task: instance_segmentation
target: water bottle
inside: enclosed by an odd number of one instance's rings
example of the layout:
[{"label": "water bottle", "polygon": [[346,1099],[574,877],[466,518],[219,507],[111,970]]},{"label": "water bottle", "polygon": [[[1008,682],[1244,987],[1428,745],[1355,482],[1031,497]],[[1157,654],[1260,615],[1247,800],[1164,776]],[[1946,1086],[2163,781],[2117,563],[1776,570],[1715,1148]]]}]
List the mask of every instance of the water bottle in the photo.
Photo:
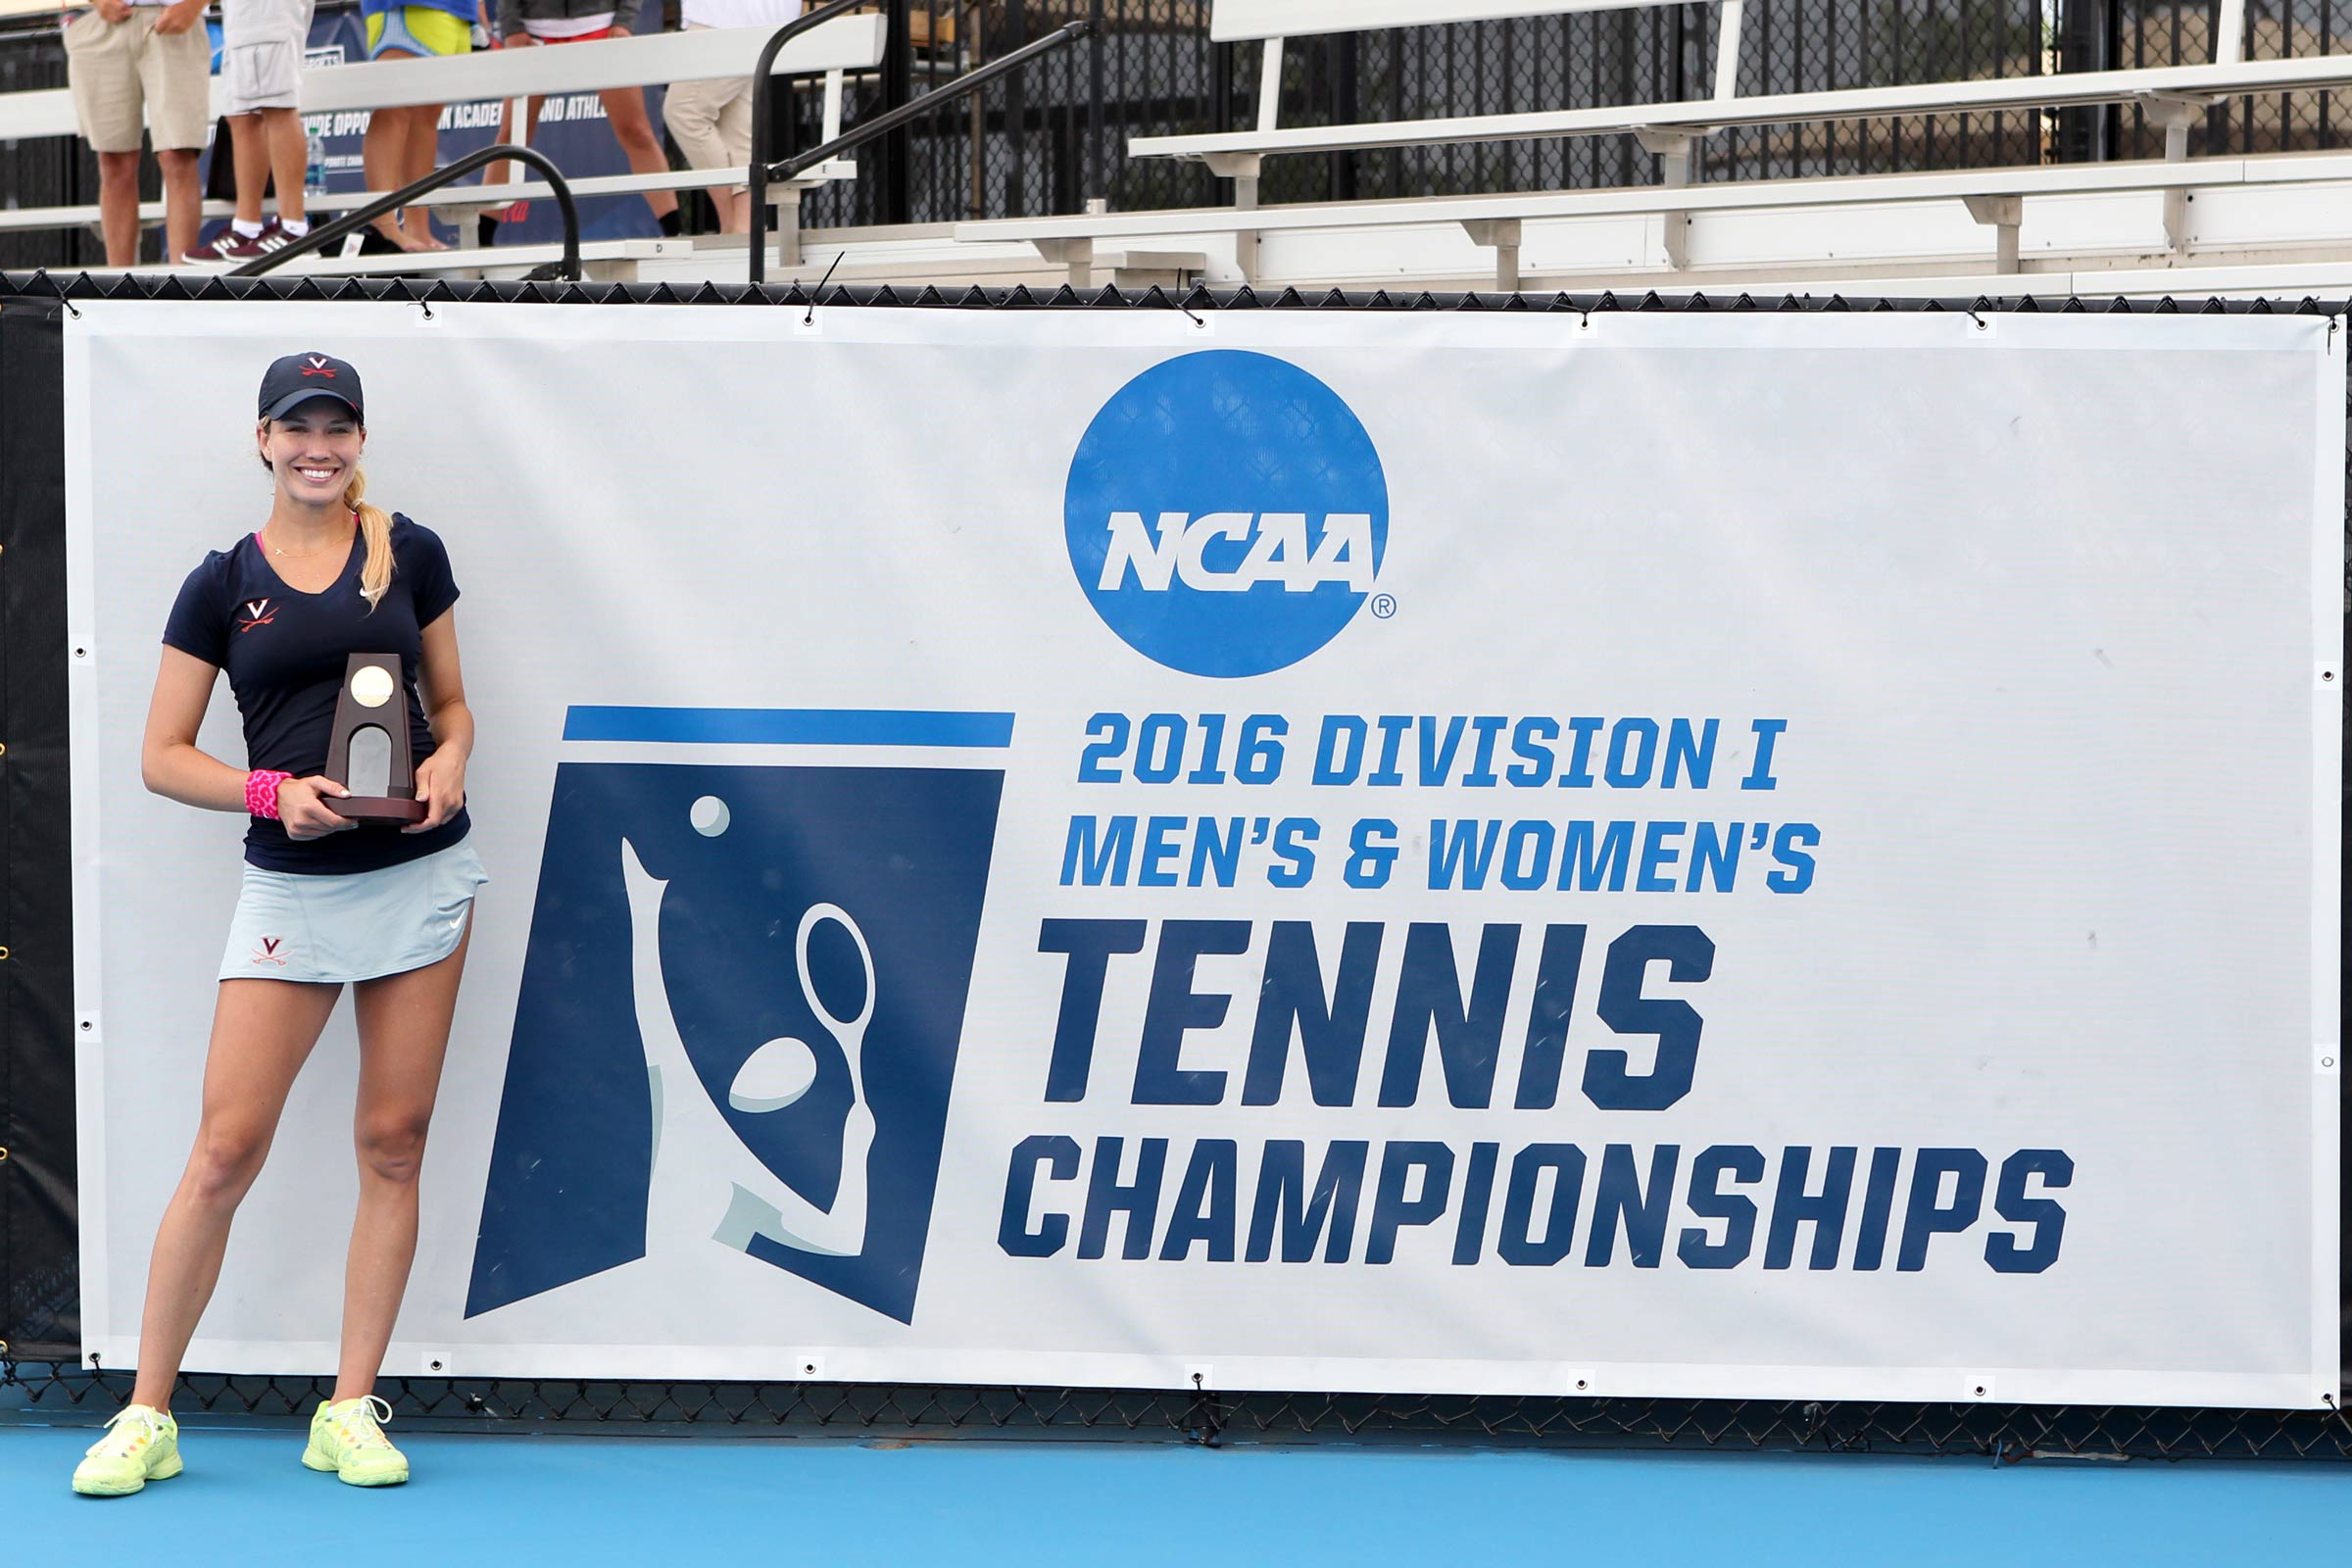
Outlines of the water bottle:
[{"label": "water bottle", "polygon": [[307,156],[305,182],[306,195],[325,195],[327,187],[326,157],[323,138],[318,132],[306,126]]}]

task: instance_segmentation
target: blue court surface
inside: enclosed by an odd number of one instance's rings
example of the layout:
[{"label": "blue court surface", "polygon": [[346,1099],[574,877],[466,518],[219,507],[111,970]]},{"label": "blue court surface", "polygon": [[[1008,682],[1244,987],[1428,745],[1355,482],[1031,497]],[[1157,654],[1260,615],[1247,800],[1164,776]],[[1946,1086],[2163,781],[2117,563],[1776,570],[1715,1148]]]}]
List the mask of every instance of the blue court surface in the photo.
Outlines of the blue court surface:
[{"label": "blue court surface", "polygon": [[92,1425],[43,1426],[26,1410],[0,1428],[0,1560],[29,1564],[132,1560],[157,1563],[444,1562],[510,1565],[724,1561],[1186,1564],[1608,1562],[1636,1552],[1644,1563],[2194,1564],[2340,1560],[2352,1515],[2352,1466],[2338,1463],[2028,1461],[1855,1455],[1512,1449],[1326,1443],[1200,1447],[1144,1441],[816,1438],[399,1432],[416,1472],[409,1486],[368,1493],[301,1469],[298,1426],[183,1424],[184,1475],[126,1499],[80,1499],[66,1483]]}]

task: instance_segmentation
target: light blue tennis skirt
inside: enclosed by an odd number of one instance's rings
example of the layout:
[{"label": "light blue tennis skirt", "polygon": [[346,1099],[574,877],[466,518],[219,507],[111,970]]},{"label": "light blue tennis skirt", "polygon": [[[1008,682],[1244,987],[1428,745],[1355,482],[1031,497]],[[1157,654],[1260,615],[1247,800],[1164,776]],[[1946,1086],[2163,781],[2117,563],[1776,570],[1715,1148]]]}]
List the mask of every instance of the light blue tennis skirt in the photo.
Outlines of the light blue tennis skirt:
[{"label": "light blue tennis skirt", "polygon": [[338,875],[307,875],[272,871],[248,864],[218,979],[262,978],[319,983],[349,983],[406,972],[446,958],[457,947],[477,889],[488,879],[469,839],[417,859],[372,871]]}]

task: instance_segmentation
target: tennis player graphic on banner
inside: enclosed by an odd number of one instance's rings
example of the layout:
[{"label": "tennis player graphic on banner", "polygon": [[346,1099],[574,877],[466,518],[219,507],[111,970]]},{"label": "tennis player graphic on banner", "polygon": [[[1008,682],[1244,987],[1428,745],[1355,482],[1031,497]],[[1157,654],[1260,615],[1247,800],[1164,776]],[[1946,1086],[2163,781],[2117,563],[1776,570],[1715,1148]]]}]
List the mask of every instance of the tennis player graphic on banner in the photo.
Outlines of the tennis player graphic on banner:
[{"label": "tennis player graphic on banner", "polygon": [[[658,1266],[696,1252],[732,1252],[799,1276],[904,1322],[912,1310],[1004,774],[980,768],[566,762],[560,765],[466,1311],[470,1317],[641,1257]],[[693,726],[694,710],[629,710],[631,722]]]}]

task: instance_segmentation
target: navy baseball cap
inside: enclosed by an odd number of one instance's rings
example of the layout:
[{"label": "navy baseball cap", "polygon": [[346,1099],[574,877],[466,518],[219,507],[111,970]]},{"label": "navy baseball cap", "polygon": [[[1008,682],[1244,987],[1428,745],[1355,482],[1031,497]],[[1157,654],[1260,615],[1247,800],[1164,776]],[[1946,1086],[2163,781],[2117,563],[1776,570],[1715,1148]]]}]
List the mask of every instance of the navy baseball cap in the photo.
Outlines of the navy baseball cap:
[{"label": "navy baseball cap", "polygon": [[347,362],[324,354],[303,353],[280,357],[270,366],[262,379],[259,397],[259,417],[264,420],[279,419],[303,403],[321,396],[334,399],[348,406],[355,419],[365,425],[364,396],[358,371]]}]

